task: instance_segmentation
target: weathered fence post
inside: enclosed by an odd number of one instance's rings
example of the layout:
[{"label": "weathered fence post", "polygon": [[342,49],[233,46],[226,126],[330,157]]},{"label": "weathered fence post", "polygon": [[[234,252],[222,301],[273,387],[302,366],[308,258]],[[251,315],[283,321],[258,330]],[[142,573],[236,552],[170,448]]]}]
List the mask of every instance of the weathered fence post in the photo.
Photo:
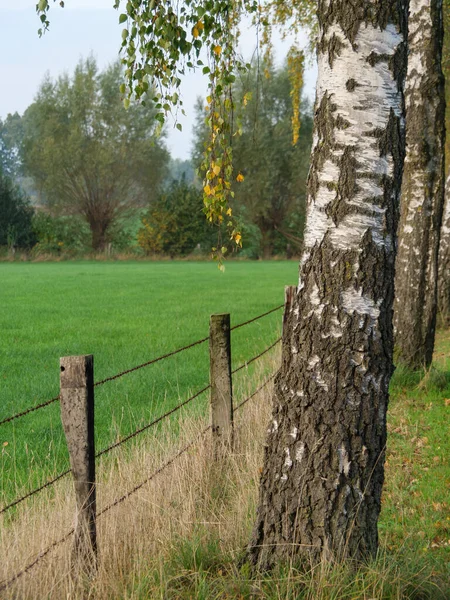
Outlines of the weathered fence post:
[{"label": "weathered fence post", "polygon": [[95,573],[97,566],[96,511],[95,464],[94,423],[94,388],[93,355],[66,357],[60,359],[60,394],[61,414],[64,431],[66,436],[75,488],[76,498],[76,519],[72,557],[72,566],[75,573],[90,577]]},{"label": "weathered fence post", "polygon": [[211,417],[215,458],[221,458],[233,444],[233,409],[231,363],[230,318],[230,314],[219,314],[210,316],[210,353]]},{"label": "weathered fence post", "polygon": [[285,286],[285,302],[283,318],[283,338],[286,338],[285,334],[286,326],[290,331],[289,327],[288,322],[289,315],[292,310],[294,301],[295,295],[297,291],[297,286]]}]

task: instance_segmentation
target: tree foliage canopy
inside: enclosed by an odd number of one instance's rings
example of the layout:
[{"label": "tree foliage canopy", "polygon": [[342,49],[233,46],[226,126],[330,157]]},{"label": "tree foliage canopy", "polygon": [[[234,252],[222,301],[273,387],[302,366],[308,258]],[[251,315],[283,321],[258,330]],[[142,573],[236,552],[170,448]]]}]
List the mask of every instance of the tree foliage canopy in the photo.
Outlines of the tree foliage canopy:
[{"label": "tree foliage canopy", "polygon": [[[284,252],[290,247],[298,251],[305,214],[306,182],[309,164],[312,129],[312,116],[308,104],[303,104],[301,108],[301,124],[300,135],[296,144],[292,143],[292,123],[295,103],[300,106],[301,88],[293,95],[288,64],[278,70],[264,63],[262,70],[255,64],[246,76],[235,83],[232,92],[237,104],[247,103],[239,116],[241,133],[233,142],[233,151],[235,172],[242,181],[232,184],[235,195],[232,205],[233,212],[238,220],[240,229],[251,223],[258,228],[260,240],[259,247],[254,253],[268,257],[277,252]],[[193,162],[198,164],[208,140],[208,131],[204,121],[203,103],[199,99],[197,113]],[[244,234],[244,248],[249,244]]]},{"label": "tree foliage canopy", "polygon": [[205,242],[211,243],[212,233],[211,228],[205,220],[202,208],[202,193],[196,186],[188,184],[183,177],[179,182],[174,180],[150,207],[142,219],[142,226],[138,233],[138,244],[148,254],[164,254],[172,257],[190,254],[199,246],[203,250],[207,250]]},{"label": "tree foliage canopy", "polygon": [[[239,125],[233,120],[235,102],[231,92],[238,73],[244,73],[249,67],[238,53],[241,17],[251,17],[257,31],[263,31],[261,38],[270,54],[271,25],[279,25],[298,33],[298,23],[309,24],[314,20],[315,1],[310,0],[296,0],[288,3],[277,0],[190,0],[180,3],[176,0],[159,1],[129,0],[123,2],[115,0],[115,9],[123,8],[118,20],[125,25],[122,34],[122,52],[126,83],[122,84],[121,91],[126,94],[124,105],[129,106],[130,98],[145,99],[150,93],[153,84],[155,89],[152,95],[157,111],[156,118],[162,126],[169,114],[183,111],[180,90],[183,75],[187,69],[200,69],[209,79],[206,122],[209,133],[209,143],[206,148],[202,165],[204,176],[204,210],[209,221],[221,225],[224,221],[228,223],[230,238],[240,245],[241,234],[229,216],[230,201],[233,196],[233,138],[240,133]],[[39,0],[36,6],[42,23],[41,33],[49,27],[48,13],[50,0]]]},{"label": "tree foliage canopy", "polygon": [[65,74],[53,82],[48,76],[41,86],[34,102],[26,111],[23,118],[23,137],[21,151],[24,172],[32,177],[39,188],[44,202],[62,212],[82,215],[92,231],[92,247],[100,250],[108,240],[108,231],[118,219],[137,207],[145,205],[151,197],[156,195],[159,183],[164,179],[168,154],[160,138],[155,137],[155,111],[150,101],[145,106],[133,104],[127,111],[123,110],[119,90],[123,74],[118,62],[99,74],[94,58],[78,63],[72,78]]},{"label": "tree foliage canopy", "polygon": [[17,186],[14,185],[11,178],[0,169],[0,246],[8,246],[11,250],[19,247],[24,248],[28,248],[32,246],[36,240],[32,225],[32,220],[34,212],[27,199]]}]

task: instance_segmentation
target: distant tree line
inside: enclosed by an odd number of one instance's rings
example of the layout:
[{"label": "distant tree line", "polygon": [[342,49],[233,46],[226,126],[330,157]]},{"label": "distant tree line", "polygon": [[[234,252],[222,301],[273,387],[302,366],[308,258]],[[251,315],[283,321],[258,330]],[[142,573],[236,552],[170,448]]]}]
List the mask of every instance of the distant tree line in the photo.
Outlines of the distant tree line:
[{"label": "distant tree line", "polygon": [[[183,256],[193,254],[208,254],[217,242],[236,253],[236,244],[229,244],[226,234],[209,225],[205,219],[200,180],[196,173],[207,137],[202,101],[198,101],[192,158],[189,162],[171,158],[165,144],[165,131],[158,135],[151,89],[144,102],[124,108],[120,88],[122,81],[121,67],[117,62],[100,73],[93,57],[80,61],[71,77],[66,74],[54,80],[47,76],[42,83],[34,100],[21,117],[17,112],[0,122],[0,246],[12,252],[19,248],[37,254],[74,256],[113,249],[118,252],[154,255]],[[243,255],[253,258],[299,253],[305,210],[305,193],[311,141],[312,115],[308,103],[301,103],[301,131],[298,143],[292,144],[293,99],[287,69],[252,68],[245,80],[235,84],[236,106],[247,105],[237,118],[241,119],[241,134],[233,142],[236,184],[233,212],[243,234]]]}]

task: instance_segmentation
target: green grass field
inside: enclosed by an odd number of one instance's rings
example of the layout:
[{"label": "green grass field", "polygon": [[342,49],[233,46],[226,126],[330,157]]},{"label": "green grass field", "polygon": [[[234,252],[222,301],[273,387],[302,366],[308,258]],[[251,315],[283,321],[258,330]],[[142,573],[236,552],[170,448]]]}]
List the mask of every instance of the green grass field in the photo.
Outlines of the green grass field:
[{"label": "green grass field", "polygon": [[[122,262],[0,263],[0,386],[0,420],[59,394],[59,357],[71,355],[94,354],[96,382],[208,335],[209,314],[230,311],[233,325],[257,315],[283,302],[284,286],[296,283],[298,266],[295,262],[229,262],[223,275],[214,263],[160,262]],[[101,448],[165,411],[208,383],[209,375],[208,343],[96,388],[96,418],[97,450]],[[59,406],[55,404],[1,427],[2,459],[0,465],[2,476],[1,505],[25,488],[34,487],[69,465],[59,414]],[[280,334],[281,310],[232,334],[233,365],[237,365],[257,354]],[[194,402],[199,411],[205,410],[207,398],[206,393]]]}]

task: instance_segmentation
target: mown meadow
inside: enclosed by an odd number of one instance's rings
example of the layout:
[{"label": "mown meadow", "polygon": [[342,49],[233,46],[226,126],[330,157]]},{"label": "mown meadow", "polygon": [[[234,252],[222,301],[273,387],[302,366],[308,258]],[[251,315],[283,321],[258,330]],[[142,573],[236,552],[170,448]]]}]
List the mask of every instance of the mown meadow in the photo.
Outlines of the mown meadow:
[{"label": "mown meadow", "polygon": [[[298,264],[294,261],[252,262],[228,262],[224,273],[219,272],[215,264],[208,262],[108,262],[0,263],[0,314],[0,420],[57,395],[59,391],[59,357],[93,353],[96,382],[207,336],[210,313],[230,312],[233,326],[283,303],[284,286],[296,283]],[[102,448],[151,420],[207,384],[209,379],[208,343],[205,343],[173,357],[96,388],[96,417],[97,449]],[[2,488],[2,504],[24,490],[40,484],[52,475],[68,467],[68,458],[57,403],[0,428]],[[279,336],[282,312],[278,311],[232,334],[233,367],[258,354]],[[207,393],[193,403],[192,409],[202,414],[207,408]]]}]

